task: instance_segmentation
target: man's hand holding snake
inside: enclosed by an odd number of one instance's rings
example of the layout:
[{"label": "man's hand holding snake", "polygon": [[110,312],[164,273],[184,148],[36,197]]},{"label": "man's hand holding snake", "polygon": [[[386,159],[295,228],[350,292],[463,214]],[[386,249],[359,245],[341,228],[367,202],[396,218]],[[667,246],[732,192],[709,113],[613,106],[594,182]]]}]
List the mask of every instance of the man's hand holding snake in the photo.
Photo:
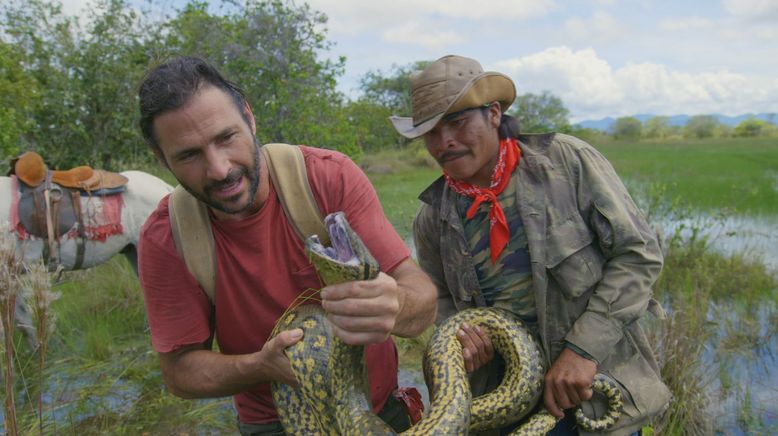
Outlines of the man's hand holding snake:
[{"label": "man's hand holding snake", "polygon": [[363,280],[346,282],[325,287],[321,292],[322,306],[334,328],[335,334],[348,344],[353,345],[364,345],[382,342],[387,339],[395,327],[397,318],[401,310],[400,291],[395,280],[390,276],[384,273],[380,273],[374,280]]},{"label": "man's hand holding snake", "polygon": [[593,392],[591,386],[597,370],[597,365],[594,361],[587,359],[568,348],[565,348],[545,375],[545,380],[543,397],[546,409],[555,417],[560,418],[564,417],[563,409],[573,408],[582,402],[591,399]]},{"label": "man's hand holding snake", "polygon": [[303,330],[298,328],[284,331],[269,340],[256,355],[257,359],[257,364],[268,379],[278,381],[294,387],[299,386],[291,367],[289,359],[283,352],[286,348],[295,344],[303,337]]},{"label": "man's hand holding snake", "polygon": [[466,372],[472,373],[490,361],[494,356],[494,349],[489,336],[484,329],[479,326],[465,322],[460,325],[460,329],[457,333],[457,338],[462,346],[462,351]]}]

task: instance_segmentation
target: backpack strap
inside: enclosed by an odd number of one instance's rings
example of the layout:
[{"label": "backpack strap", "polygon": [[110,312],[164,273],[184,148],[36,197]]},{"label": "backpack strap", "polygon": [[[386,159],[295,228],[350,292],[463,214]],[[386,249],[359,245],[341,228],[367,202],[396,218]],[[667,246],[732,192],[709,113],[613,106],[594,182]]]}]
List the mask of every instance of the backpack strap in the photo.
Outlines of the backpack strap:
[{"label": "backpack strap", "polygon": [[[304,157],[300,147],[286,144],[275,143],[264,145],[261,150],[266,160],[269,174],[288,220],[302,241],[312,234],[317,234],[324,245],[329,244],[328,234],[324,226],[322,217],[312,193],[306,171]],[[177,251],[212,303],[215,301],[215,289],[217,265],[214,250],[214,241],[207,207],[179,185],[175,189],[171,195],[169,203],[169,215],[172,234]]]},{"label": "backpack strap", "polygon": [[170,196],[169,205],[169,215],[172,234],[177,251],[184,260],[188,270],[196,279],[212,303],[215,297],[216,263],[214,252],[214,241],[207,207],[188,192],[179,184]]},{"label": "backpack strap", "polygon": [[292,225],[303,242],[311,235],[318,235],[322,244],[329,245],[328,233],[323,224],[323,218],[315,201],[308,179],[303,154],[299,147],[281,143],[269,143],[261,147],[266,158],[269,173],[288,220]]}]

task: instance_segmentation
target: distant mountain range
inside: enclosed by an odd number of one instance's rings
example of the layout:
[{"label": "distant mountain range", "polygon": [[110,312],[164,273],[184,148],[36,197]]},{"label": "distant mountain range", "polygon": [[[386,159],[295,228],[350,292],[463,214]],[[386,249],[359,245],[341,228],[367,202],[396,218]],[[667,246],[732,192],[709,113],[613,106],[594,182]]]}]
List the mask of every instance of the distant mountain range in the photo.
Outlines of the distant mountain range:
[{"label": "distant mountain range", "polygon": [[[769,121],[774,123],[778,122],[778,115],[765,113],[757,114],[746,114],[734,116],[729,116],[718,114],[711,114],[715,117],[723,124],[732,127],[736,126],[741,122],[751,117],[755,117],[765,121]],[[608,117],[598,120],[586,120],[573,124],[582,127],[605,131],[609,130],[617,118]],[[682,115],[673,115],[668,117],[669,126],[684,126],[692,116],[690,115],[680,114]],[[633,116],[643,123],[657,115],[650,114],[638,114]]]}]

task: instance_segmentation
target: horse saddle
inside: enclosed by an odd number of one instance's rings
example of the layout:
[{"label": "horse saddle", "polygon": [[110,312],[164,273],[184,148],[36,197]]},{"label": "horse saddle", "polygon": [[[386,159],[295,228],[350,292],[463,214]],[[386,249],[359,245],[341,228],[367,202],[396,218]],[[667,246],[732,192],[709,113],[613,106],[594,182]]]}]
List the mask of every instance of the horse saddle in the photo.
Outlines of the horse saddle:
[{"label": "horse saddle", "polygon": [[[42,183],[35,187],[30,187],[24,184],[20,184],[20,192],[18,208],[18,215],[20,223],[30,235],[46,239],[58,239],[67,233],[79,219],[80,213],[80,197],[76,191],[53,184],[48,189],[49,193],[48,198],[49,206],[46,205],[46,185]],[[49,235],[46,215],[49,209],[53,235]]]},{"label": "horse saddle", "polygon": [[[79,166],[66,170],[49,170],[39,154],[29,150],[12,161],[9,175],[13,174],[26,185],[34,188],[44,183],[48,177],[51,183],[57,184],[61,187],[80,190],[88,194],[99,195],[120,192],[127,183],[127,178],[120,174],[104,170],[94,169],[89,166]],[[101,194],[100,190],[109,191]]]},{"label": "horse saddle", "polygon": [[[29,151],[12,160],[9,175],[14,175],[21,181],[18,211],[19,221],[29,234],[46,239],[59,239],[81,220],[80,195],[95,196],[113,195],[123,192],[128,179],[120,174],[103,170],[95,170],[88,166],[80,166],[67,170],[49,170],[39,154]],[[51,236],[47,225],[51,225]]]}]

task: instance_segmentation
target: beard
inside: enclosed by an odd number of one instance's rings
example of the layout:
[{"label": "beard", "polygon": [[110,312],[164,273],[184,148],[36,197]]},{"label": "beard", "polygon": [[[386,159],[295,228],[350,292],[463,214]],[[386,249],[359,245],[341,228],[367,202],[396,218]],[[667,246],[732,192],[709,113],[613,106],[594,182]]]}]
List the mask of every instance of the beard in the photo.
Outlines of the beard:
[{"label": "beard", "polygon": [[[254,147],[252,151],[252,163],[251,167],[243,166],[231,169],[224,179],[207,184],[201,192],[197,191],[182,183],[183,188],[201,202],[214,209],[229,214],[236,214],[241,213],[252,207],[255,202],[260,180],[260,146],[255,136],[254,139]],[[242,193],[239,193],[225,200],[216,200],[212,194],[212,192],[235,183],[245,176],[249,184],[248,193],[248,198],[245,205],[232,205],[239,200]]]}]

